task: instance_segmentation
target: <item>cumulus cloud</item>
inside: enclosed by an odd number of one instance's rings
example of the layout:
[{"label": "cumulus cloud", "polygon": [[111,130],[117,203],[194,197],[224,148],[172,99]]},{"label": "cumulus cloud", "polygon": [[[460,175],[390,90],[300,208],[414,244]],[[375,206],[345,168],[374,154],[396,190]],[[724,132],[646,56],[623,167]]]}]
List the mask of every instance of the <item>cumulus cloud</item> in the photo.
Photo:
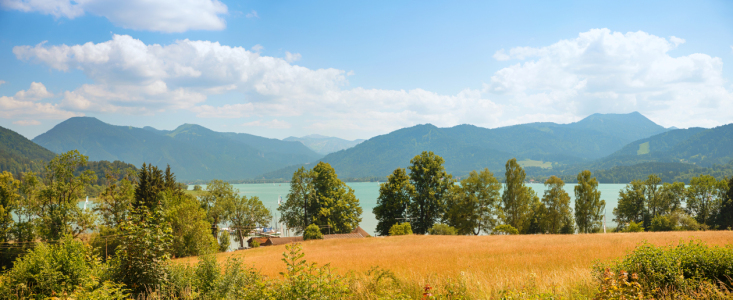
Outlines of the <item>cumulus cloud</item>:
[{"label": "cumulus cloud", "polygon": [[285,121],[282,121],[275,119],[268,121],[256,121],[248,122],[241,125],[243,126],[250,127],[248,126],[257,127],[264,127],[274,129],[286,129],[291,128],[291,124]]},{"label": "cumulus cloud", "polygon": [[286,51],[286,55],[285,60],[290,63],[297,61],[301,59],[301,54],[297,53],[294,54]]},{"label": "cumulus cloud", "polygon": [[613,32],[608,29],[595,29],[579,34],[577,38],[561,41],[545,47],[514,47],[507,53],[501,51],[494,55],[497,60],[515,59],[521,62],[497,71],[486,85],[484,91],[492,94],[499,103],[515,102],[516,108],[531,113],[540,113],[558,116],[570,111],[574,116],[585,116],[594,112],[611,113],[623,113],[639,111],[665,126],[712,126],[732,121],[726,112],[733,108],[733,94],[725,88],[725,81],[722,75],[722,59],[700,53],[674,57],[667,53],[686,41],[673,36],[667,39],[639,31],[626,33]]},{"label": "cumulus cloud", "polygon": [[22,100],[39,100],[45,98],[53,97],[53,94],[47,91],[46,87],[42,83],[38,82],[32,82],[30,88],[27,90],[23,90],[19,91],[15,94],[15,98]]},{"label": "cumulus cloud", "polygon": [[190,30],[223,30],[226,26],[226,21],[220,16],[229,13],[226,5],[217,0],[160,0],[156,1],[138,0],[127,0],[123,1],[103,0],[0,0],[0,6],[6,9],[28,12],[36,12],[60,18],[74,19],[87,13],[105,17],[117,26],[130,29],[166,32],[184,32]]},{"label": "cumulus cloud", "polygon": [[[33,100],[39,100],[28,96],[37,96],[34,93],[40,90],[39,85],[45,92],[45,87],[40,83],[34,82],[28,90],[24,91],[19,91],[16,95],[22,95],[23,97],[16,97],[0,96],[0,117],[8,119],[24,119],[28,118],[53,119],[64,119],[82,114],[64,110],[57,104],[36,102]],[[37,125],[28,123],[29,121],[25,121],[20,120],[15,124],[24,125]],[[25,122],[28,124],[20,124]]]},{"label": "cumulus cloud", "polygon": [[259,18],[259,17],[258,13],[254,10],[250,11],[252,12],[246,14],[245,16],[248,18]]}]

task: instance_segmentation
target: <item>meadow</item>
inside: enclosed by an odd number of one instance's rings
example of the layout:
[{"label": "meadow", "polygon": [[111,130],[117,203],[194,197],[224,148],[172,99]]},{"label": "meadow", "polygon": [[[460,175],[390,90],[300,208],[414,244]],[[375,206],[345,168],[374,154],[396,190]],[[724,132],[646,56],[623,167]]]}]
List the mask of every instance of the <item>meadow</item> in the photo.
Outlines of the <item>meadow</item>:
[{"label": "meadow", "polygon": [[[436,290],[460,283],[474,295],[480,297],[498,295],[505,290],[529,290],[540,293],[544,292],[582,298],[592,296],[597,286],[591,275],[591,268],[595,260],[607,261],[621,258],[644,241],[660,246],[698,240],[712,246],[732,245],[733,241],[733,231],[710,231],[678,232],[621,233],[561,235],[473,236],[422,236],[418,235],[353,239],[307,241],[302,244],[306,260],[321,265],[329,263],[339,273],[353,272],[357,278],[362,277],[375,266],[392,271],[401,282],[401,286],[418,290],[426,285],[432,285]],[[217,254],[217,260],[222,263],[232,256],[243,260],[245,265],[253,267],[269,277],[277,279],[286,268],[281,259],[286,246],[280,245]],[[178,259],[177,263],[196,263],[196,257]]]}]

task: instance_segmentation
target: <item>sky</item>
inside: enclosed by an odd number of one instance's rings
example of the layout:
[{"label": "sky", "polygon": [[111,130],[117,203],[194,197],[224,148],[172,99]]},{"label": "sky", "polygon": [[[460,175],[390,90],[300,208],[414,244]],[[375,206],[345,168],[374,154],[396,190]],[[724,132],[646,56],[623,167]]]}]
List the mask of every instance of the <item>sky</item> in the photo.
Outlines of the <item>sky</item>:
[{"label": "sky", "polygon": [[31,139],[72,116],[91,116],[111,124],[171,130],[185,123],[199,124],[216,131],[240,132],[275,138],[319,134],[347,139],[369,138],[426,122],[441,127],[469,124],[490,128],[533,122],[572,123],[594,113],[628,113],[637,111],[664,127],[713,127],[733,122],[733,76],[724,64],[733,64],[733,1],[580,1],[333,1],[103,0],[0,0],[0,124]]}]

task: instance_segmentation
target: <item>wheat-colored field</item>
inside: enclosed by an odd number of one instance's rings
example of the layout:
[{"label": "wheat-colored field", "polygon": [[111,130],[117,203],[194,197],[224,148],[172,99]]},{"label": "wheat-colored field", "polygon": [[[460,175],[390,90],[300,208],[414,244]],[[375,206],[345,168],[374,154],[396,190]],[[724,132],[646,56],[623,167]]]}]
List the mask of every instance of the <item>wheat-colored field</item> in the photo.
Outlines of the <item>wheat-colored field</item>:
[{"label": "wheat-colored field", "polygon": [[[321,264],[329,263],[341,273],[351,271],[362,274],[374,266],[392,270],[399,277],[419,285],[427,283],[437,285],[442,281],[460,279],[464,280],[470,288],[480,289],[484,293],[495,294],[498,290],[510,288],[514,289],[533,282],[539,290],[565,293],[580,287],[588,287],[593,285],[590,270],[594,260],[610,260],[622,257],[643,241],[658,245],[675,245],[681,241],[700,240],[710,245],[729,245],[733,243],[733,231],[707,231],[700,232],[627,233],[563,235],[475,236],[405,236],[353,239],[309,241],[302,243],[306,261]],[[224,261],[228,257],[239,257],[266,275],[275,277],[286,268],[281,260],[285,246],[271,246],[247,250],[218,254],[218,261]],[[182,263],[193,263],[197,258],[185,258],[177,260]]]}]

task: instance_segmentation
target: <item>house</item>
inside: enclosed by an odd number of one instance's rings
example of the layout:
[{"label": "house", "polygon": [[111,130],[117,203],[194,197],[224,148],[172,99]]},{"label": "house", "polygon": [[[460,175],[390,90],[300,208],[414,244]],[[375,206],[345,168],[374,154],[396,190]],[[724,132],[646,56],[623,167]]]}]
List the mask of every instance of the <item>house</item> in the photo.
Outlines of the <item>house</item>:
[{"label": "house", "polygon": [[[256,240],[260,246],[265,246],[280,245],[300,242],[305,241],[301,235],[296,237],[254,237],[250,238],[247,242],[250,248],[252,248],[252,242]],[[322,236],[325,239],[334,239],[357,238],[362,238],[371,236],[364,230],[359,226],[350,233],[342,234],[330,234]]]}]

